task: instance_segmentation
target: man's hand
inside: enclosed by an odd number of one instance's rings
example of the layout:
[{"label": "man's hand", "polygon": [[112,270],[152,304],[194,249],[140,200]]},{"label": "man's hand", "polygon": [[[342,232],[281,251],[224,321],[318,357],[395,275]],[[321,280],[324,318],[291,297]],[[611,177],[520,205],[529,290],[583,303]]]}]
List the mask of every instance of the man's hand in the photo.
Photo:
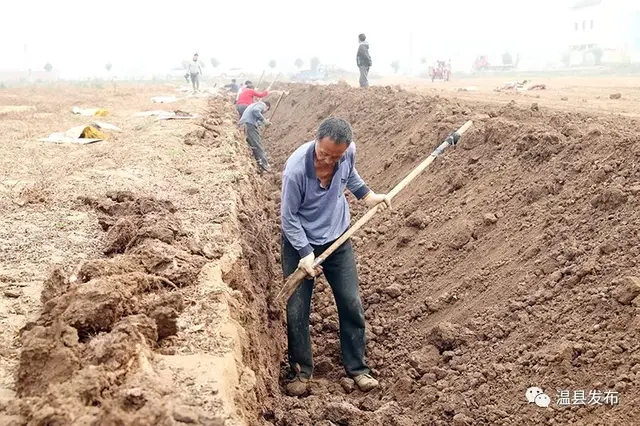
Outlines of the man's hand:
[{"label": "man's hand", "polygon": [[305,271],[309,276],[314,277],[319,274],[322,270],[321,266],[318,266],[314,269],[315,254],[312,251],[310,254],[300,259],[298,267]]},{"label": "man's hand", "polygon": [[364,199],[365,204],[370,208],[378,205],[378,212],[384,211],[386,209],[391,207],[391,201],[390,197],[386,194],[377,194],[372,191],[371,190],[367,196]]},{"label": "man's hand", "polygon": [[263,121],[263,125],[266,127],[268,127],[271,123],[268,119],[264,119]]}]

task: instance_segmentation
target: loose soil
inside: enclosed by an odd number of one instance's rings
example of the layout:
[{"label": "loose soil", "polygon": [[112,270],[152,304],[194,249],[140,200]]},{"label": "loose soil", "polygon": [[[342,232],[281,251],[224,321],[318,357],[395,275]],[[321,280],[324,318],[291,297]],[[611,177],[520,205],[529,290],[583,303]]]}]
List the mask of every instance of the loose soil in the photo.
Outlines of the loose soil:
[{"label": "loose soil", "polygon": [[[300,144],[312,139],[319,121],[331,115],[347,119],[354,126],[358,171],[378,193],[390,190],[450,133],[471,118],[475,124],[456,149],[450,149],[395,199],[392,212],[379,215],[354,237],[368,329],[368,360],[381,381],[381,388],[367,395],[354,391],[341,368],[337,315],[329,288],[322,280],[317,284],[311,317],[317,384],[305,399],[280,399],[274,411],[275,425],[366,424],[392,425],[635,424],[640,412],[640,312],[637,223],[640,186],[640,135],[637,121],[613,116],[599,116],[538,108],[521,99],[502,105],[423,96],[392,87],[375,87],[365,90],[337,86],[293,87],[281,104],[266,137],[271,155],[279,165]],[[542,387],[555,402],[559,390],[616,390],[620,396],[619,406],[591,406],[543,409],[526,402],[525,391],[530,386]],[[366,210],[351,199],[354,220]]]},{"label": "loose soil", "polygon": [[[282,350],[282,317],[268,313],[266,294],[277,269],[273,253],[278,243],[267,237],[275,233],[275,202],[268,208],[266,191],[235,122],[235,113],[229,100],[186,98],[177,103],[182,110],[205,113],[204,120],[163,122],[133,116],[138,111],[157,108],[149,98],[170,90],[165,87],[119,87],[117,92],[71,88],[36,92],[30,98],[34,106],[2,117],[3,134],[10,136],[3,147],[0,202],[3,263],[1,273],[4,297],[0,302],[0,318],[3,324],[0,374],[0,424],[15,425],[251,425],[263,423],[261,401],[278,392],[279,361]],[[70,114],[71,107],[103,105],[110,111],[109,121],[124,129],[121,134],[110,134],[106,142],[85,146],[66,146],[33,142],[36,137],[89,120]],[[14,101],[8,92],[2,102]],[[22,134],[21,126],[31,126]]]},{"label": "loose soil", "polygon": [[[479,425],[546,424],[633,425],[640,416],[640,290],[638,217],[640,136],[635,119],[548,109],[518,97],[512,103],[486,103],[422,95],[391,87],[368,88],[291,86],[264,137],[276,171],[296,147],[312,138],[318,123],[332,114],[349,120],[355,129],[359,172],[376,192],[388,191],[454,130],[471,118],[475,127],[394,200],[394,210],[377,216],[354,239],[367,322],[367,355],[382,388],[363,395],[345,375],[340,360],[337,313],[327,283],[318,280],[311,318],[316,371],[308,396],[289,398],[282,391],[287,378],[284,319],[271,301],[282,282],[279,266],[279,173],[260,175],[236,124],[232,103],[224,98],[180,100],[173,109],[205,113],[201,121],[160,122],[133,116],[136,111],[155,109],[149,97],[168,93],[169,87],[98,89],[19,90],[0,94],[0,105],[22,105],[0,116],[3,147],[0,204],[1,304],[0,423],[12,425],[360,425]],[[124,130],[107,141],[84,147],[38,144],[35,138],[85,122],[68,111],[76,105],[110,109],[112,122]],[[563,408],[554,404],[559,390],[619,391],[620,404]],[[529,386],[540,386],[554,401],[548,410],[526,403],[525,392]],[[350,197],[354,220],[366,210]]]}]

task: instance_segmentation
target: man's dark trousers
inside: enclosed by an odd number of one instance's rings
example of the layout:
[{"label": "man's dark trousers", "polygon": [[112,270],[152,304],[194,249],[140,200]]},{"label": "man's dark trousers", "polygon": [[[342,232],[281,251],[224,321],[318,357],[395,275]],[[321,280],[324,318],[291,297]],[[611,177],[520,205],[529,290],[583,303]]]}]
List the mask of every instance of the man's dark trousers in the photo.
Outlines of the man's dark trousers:
[{"label": "man's dark trousers", "polygon": [[362,65],[359,66],[360,76],[359,81],[360,87],[367,87],[369,86],[368,77],[370,66]]},{"label": "man's dark trousers", "polygon": [[255,158],[259,165],[263,168],[268,168],[268,160],[264,148],[262,144],[261,137],[258,129],[256,125],[248,123],[245,124],[246,134],[246,139],[252,150]]},{"label": "man's dark trousers", "polygon": [[[322,263],[323,272],[332,289],[338,310],[343,364],[348,375],[352,377],[371,372],[365,362],[365,318],[360,296],[356,265],[351,241],[348,240]],[[298,373],[297,364],[300,376],[307,378],[311,377],[313,370],[312,348],[309,327],[310,308],[314,284],[314,280],[307,279],[303,281],[288,301],[287,307],[288,357],[291,370]],[[287,277],[297,269],[300,257],[297,251],[283,235],[282,240],[282,264],[284,276]],[[316,257],[326,250],[333,242],[320,246],[313,246]]]},{"label": "man's dark trousers", "polygon": [[244,112],[248,107],[248,105],[242,105],[236,104],[236,109],[239,115],[239,119],[241,119]]}]

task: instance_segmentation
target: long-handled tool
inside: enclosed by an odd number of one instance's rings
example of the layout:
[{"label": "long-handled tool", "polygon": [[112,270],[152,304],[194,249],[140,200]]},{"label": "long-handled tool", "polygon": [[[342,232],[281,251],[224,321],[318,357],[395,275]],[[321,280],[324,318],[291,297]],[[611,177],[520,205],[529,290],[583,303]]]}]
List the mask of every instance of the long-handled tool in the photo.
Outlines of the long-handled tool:
[{"label": "long-handled tool", "polygon": [[[388,193],[389,198],[393,198],[412,181],[419,175],[447,148],[457,143],[457,139],[471,127],[473,123],[470,119],[456,132],[448,137],[421,163]],[[313,267],[315,268],[320,265],[336,250],[375,215],[378,211],[378,206],[374,206],[327,249],[319,256],[315,259]],[[275,301],[279,304],[288,300],[302,281],[306,278],[307,274],[303,269],[299,268],[290,275],[277,295]]]},{"label": "long-handled tool", "polygon": [[256,90],[258,89],[263,79],[265,72],[265,70],[263,70],[259,80],[257,84],[258,85],[255,85]]},{"label": "long-handled tool", "polygon": [[270,90],[272,86],[276,83],[279,78],[281,74],[280,72],[276,75],[275,79],[272,82],[267,88],[266,90]]},{"label": "long-handled tool", "polygon": [[271,113],[269,120],[272,120],[275,113],[285,93],[284,90],[280,95]]}]

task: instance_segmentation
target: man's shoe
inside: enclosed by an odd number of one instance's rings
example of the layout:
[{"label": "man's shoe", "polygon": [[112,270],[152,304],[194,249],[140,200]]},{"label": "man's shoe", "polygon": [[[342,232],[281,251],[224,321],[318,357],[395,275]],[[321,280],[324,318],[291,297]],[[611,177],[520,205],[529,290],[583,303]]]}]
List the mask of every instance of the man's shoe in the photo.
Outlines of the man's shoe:
[{"label": "man's shoe", "polygon": [[290,396],[298,397],[303,395],[307,392],[310,379],[301,377],[302,376],[296,376],[291,382],[286,385],[286,393]]},{"label": "man's shoe", "polygon": [[379,386],[379,382],[369,374],[361,374],[353,378],[355,382],[359,389],[363,392],[368,392],[378,387]]}]

